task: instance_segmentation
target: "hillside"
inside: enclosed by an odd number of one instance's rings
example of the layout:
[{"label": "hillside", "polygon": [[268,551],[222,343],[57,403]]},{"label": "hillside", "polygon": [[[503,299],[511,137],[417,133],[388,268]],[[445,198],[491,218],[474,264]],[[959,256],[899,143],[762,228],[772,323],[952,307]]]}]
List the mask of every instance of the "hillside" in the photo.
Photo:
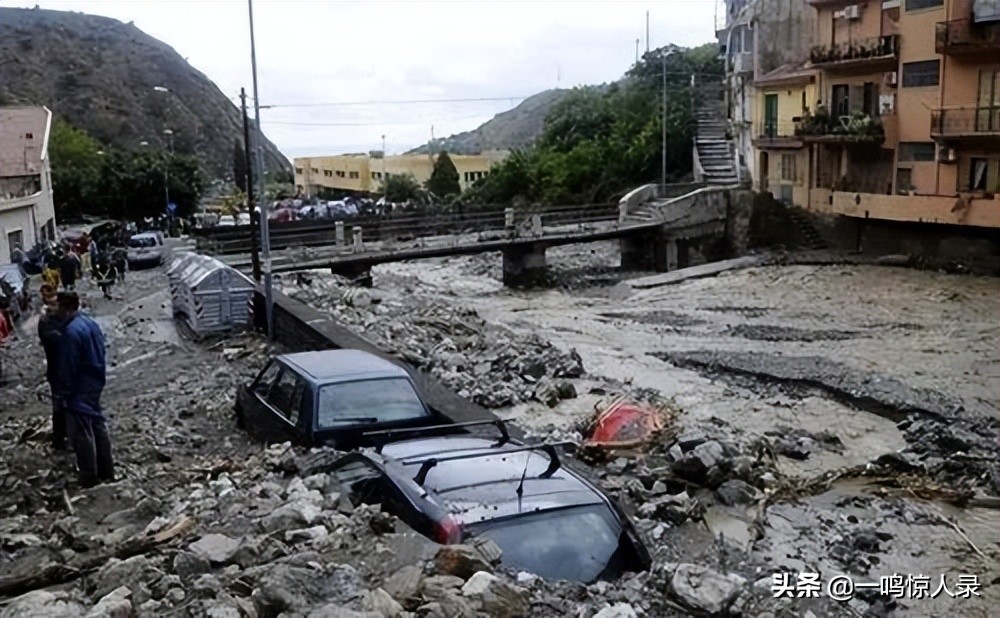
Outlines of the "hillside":
[{"label": "hillside", "polygon": [[[196,155],[208,173],[219,178],[232,174],[233,141],[243,137],[240,111],[214,83],[187,62],[168,45],[148,35],[132,25],[109,18],[71,12],[34,9],[0,8],[0,104],[36,104],[45,106],[77,128],[82,129],[102,143],[131,151],[144,139],[152,142],[167,127],[174,131],[174,149],[179,153]],[[272,170],[290,170],[289,162],[269,140],[265,150],[265,165]],[[154,86],[168,87],[173,93],[154,92]]]},{"label": "hillside", "polygon": [[[570,90],[547,90],[530,97],[511,110],[501,113],[474,130],[453,135],[436,141],[435,149],[457,154],[473,154],[492,149],[507,150],[522,149],[530,145],[541,134],[546,116],[553,105],[564,98]],[[429,146],[425,145],[409,152],[408,154],[426,154]]]}]

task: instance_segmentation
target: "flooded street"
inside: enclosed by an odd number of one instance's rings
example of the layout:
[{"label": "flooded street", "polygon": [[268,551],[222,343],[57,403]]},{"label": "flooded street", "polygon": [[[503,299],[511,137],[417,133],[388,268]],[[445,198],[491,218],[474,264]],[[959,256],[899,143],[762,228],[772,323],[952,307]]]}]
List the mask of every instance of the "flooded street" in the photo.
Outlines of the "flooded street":
[{"label": "flooded street", "polygon": [[[500,255],[386,265],[375,270],[375,290],[389,298],[404,287],[427,301],[474,310],[484,320],[517,336],[538,336],[565,352],[576,350],[587,373],[574,381],[578,395],[551,408],[534,400],[495,411],[538,435],[571,433],[591,415],[605,391],[652,392],[668,399],[679,411],[671,435],[700,434],[731,441],[746,450],[770,444],[775,489],[798,488],[773,501],[756,518],[739,509],[712,507],[700,522],[689,521],[660,537],[677,560],[691,561],[698,543],[683,544],[697,538],[709,543],[721,534],[732,551],[749,548],[741,563],[763,580],[778,572],[852,573],[857,583],[897,574],[931,576],[933,592],[944,575],[950,587],[960,574],[979,575],[979,598],[900,599],[897,608],[907,615],[994,615],[991,606],[1000,601],[1000,511],[995,508],[957,508],[941,497],[969,480],[978,494],[997,494],[996,467],[938,466],[930,478],[873,482],[860,478],[872,461],[899,452],[932,468],[931,460],[965,450],[972,459],[990,460],[988,448],[1000,415],[1000,283],[995,279],[868,265],[755,267],[651,289],[632,291],[614,267],[618,255],[613,243],[548,250],[548,261],[557,285],[538,291],[508,291],[499,282]],[[926,422],[975,435],[979,438],[937,439],[920,429]],[[856,540],[876,533],[874,545]]]}]

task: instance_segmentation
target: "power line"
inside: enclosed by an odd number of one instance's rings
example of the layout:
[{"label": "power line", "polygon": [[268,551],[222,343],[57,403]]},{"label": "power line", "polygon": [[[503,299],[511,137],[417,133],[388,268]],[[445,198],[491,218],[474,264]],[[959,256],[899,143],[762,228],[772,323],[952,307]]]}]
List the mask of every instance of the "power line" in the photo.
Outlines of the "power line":
[{"label": "power line", "polygon": [[476,119],[486,116],[486,114],[479,114],[479,115],[457,118],[435,119],[418,119],[405,122],[361,122],[357,123],[317,122],[275,121],[269,121],[268,124],[277,125],[313,127],[355,127],[378,126],[398,126],[421,125],[425,124],[429,122],[436,123],[445,123]]},{"label": "power line", "polygon": [[421,104],[442,103],[486,102],[509,101],[519,99],[525,99],[534,95],[520,95],[516,96],[494,97],[456,98],[432,99],[388,100],[346,101],[315,103],[291,103],[262,105],[260,109],[288,108],[321,107],[363,105]]}]

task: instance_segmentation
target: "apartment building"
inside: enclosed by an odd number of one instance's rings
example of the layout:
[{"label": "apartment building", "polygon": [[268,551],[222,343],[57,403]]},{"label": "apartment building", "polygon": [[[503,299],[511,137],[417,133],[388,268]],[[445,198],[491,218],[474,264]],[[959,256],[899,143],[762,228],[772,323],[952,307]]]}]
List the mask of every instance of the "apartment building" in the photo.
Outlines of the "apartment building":
[{"label": "apartment building", "polygon": [[[433,159],[427,155],[406,155],[384,156],[379,151],[366,154],[351,154],[328,156],[294,158],[295,184],[298,191],[309,197],[322,188],[348,192],[372,194],[380,191],[384,178],[389,175],[410,174],[421,184],[429,180],[433,167]],[[463,191],[474,182],[488,175],[492,165],[503,160],[507,155],[507,151],[488,151],[478,155],[449,155],[458,172],[460,185]]]},{"label": "apartment building", "polygon": [[11,264],[13,251],[17,246],[27,251],[39,241],[56,238],[56,227],[51,176],[48,154],[48,143],[52,120],[52,113],[46,107],[0,107],[0,265]]},{"label": "apartment building", "polygon": [[801,192],[792,202],[820,212],[886,220],[931,222],[1000,228],[1000,85],[1000,0],[892,0],[878,1],[806,0],[817,12],[815,43],[805,66],[813,70],[816,105],[803,112],[793,130],[808,150],[808,201],[803,204]]}]

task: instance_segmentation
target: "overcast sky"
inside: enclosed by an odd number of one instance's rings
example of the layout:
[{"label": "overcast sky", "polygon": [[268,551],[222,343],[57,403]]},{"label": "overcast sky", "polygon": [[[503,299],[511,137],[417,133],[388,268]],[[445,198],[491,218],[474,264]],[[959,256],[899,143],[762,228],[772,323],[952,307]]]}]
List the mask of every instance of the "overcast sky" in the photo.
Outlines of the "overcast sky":
[{"label": "overcast sky", "polygon": [[[640,53],[645,49],[645,13],[650,12],[650,48],[672,43],[689,47],[713,40],[714,0],[494,1],[386,1],[256,0],[254,6],[261,105],[310,104],[314,106],[265,109],[261,114],[265,132],[288,157],[378,149],[385,133],[388,152],[397,153],[428,141],[432,124],[437,138],[474,128],[497,113],[514,107],[524,97],[546,89],[607,82],[619,78],[635,60],[635,39],[640,38]],[[247,2],[240,0],[68,0],[21,2],[0,0],[0,5],[79,11],[133,22],[145,32],[169,44],[231,97],[244,85],[251,92]],[[339,102],[499,98],[495,101],[345,105],[314,105]]]}]

